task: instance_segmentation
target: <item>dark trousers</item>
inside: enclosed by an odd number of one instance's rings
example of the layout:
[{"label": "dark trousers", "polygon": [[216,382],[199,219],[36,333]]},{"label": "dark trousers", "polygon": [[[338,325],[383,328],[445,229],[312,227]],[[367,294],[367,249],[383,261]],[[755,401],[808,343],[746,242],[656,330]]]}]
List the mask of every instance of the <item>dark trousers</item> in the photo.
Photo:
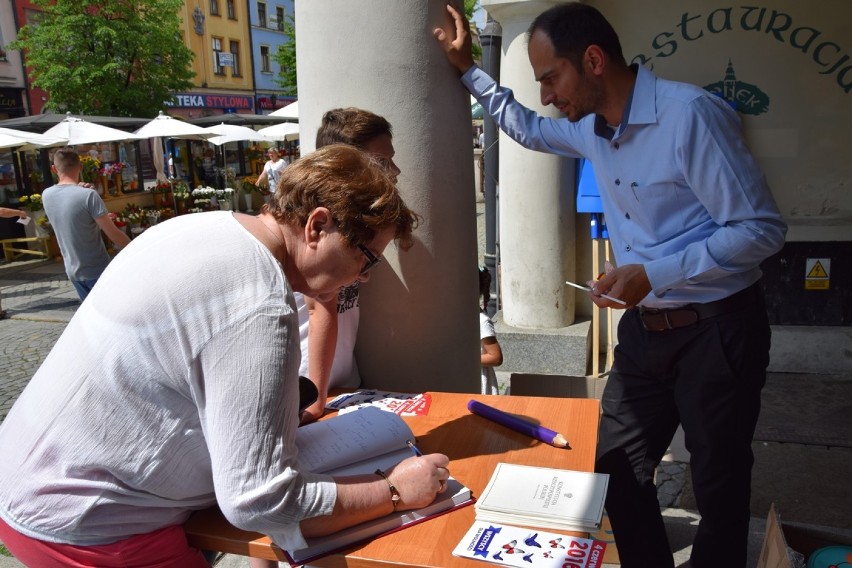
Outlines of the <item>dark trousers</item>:
[{"label": "dark trousers", "polygon": [[606,504],[623,568],[672,568],[673,562],[654,483],[654,474],[680,423],[684,428],[686,446],[691,455],[690,465],[694,492],[701,519],[692,547],[691,564],[693,568],[717,567],[742,568],[746,567],[752,458],[751,444],[760,408],[760,393],[765,383],[770,343],[770,331],[762,292],[758,284],[754,302],[744,309],[698,321],[688,327],[657,332],[644,330],[637,308],[626,311],[620,323],[613,367],[603,397],[596,470],[611,475]]}]

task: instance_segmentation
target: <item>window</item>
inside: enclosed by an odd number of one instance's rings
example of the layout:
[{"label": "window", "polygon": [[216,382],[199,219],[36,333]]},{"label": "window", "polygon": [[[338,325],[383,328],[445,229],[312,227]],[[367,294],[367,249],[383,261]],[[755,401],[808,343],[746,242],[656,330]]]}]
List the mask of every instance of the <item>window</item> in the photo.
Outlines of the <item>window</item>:
[{"label": "window", "polygon": [[276,7],[276,11],[277,31],[284,31],[285,17],[284,7]]},{"label": "window", "polygon": [[235,4],[234,0],[227,0],[227,4],[228,18],[233,20],[237,19],[236,15]]},{"label": "window", "polygon": [[241,76],[240,70],[239,55],[239,42],[231,40],[230,43],[230,52],[232,56],[233,63],[231,75],[235,77]]},{"label": "window", "polygon": [[7,54],[4,45],[2,33],[2,30],[0,30],[0,61],[6,61],[7,59]]},{"label": "window", "polygon": [[212,42],[213,55],[214,69],[214,73],[217,75],[224,75],[224,70],[220,63],[220,55],[222,51],[222,42],[221,38],[212,37]]},{"label": "window", "polygon": [[262,45],[260,48],[261,68],[261,72],[267,73],[271,73],[270,56],[270,50],[269,46]]},{"label": "window", "polygon": [[219,0],[209,0],[210,6],[210,11],[209,9],[211,15],[216,15],[216,16],[220,15],[219,6]]},{"label": "window", "polygon": [[267,27],[267,7],[266,3],[262,2],[257,2],[258,22],[258,26],[265,28]]}]

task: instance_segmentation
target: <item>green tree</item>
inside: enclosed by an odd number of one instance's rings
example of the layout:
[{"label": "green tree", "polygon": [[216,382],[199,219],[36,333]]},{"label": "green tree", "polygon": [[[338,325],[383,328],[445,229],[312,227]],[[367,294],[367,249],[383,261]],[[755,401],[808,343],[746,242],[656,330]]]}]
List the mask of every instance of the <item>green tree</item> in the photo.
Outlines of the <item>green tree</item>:
[{"label": "green tree", "polygon": [[275,61],[279,64],[280,70],[279,77],[275,81],[282,89],[285,94],[289,96],[297,96],[296,44],[295,27],[294,16],[286,15],[283,27],[283,31],[287,36],[287,41],[279,44],[274,57]]},{"label": "green tree", "polygon": [[469,22],[472,35],[472,55],[475,61],[481,61],[482,50],[479,35],[480,30],[478,29],[474,20],[474,14],[479,4],[479,0],[464,0],[464,12],[465,16]]},{"label": "green tree", "polygon": [[68,111],[78,114],[149,117],[155,116],[173,92],[190,89],[194,75],[191,69],[193,54],[182,42],[178,11],[183,5],[183,0],[32,0],[42,10],[35,21],[21,28],[18,39],[8,47],[24,50],[33,85],[51,93],[45,108],[57,111]]}]

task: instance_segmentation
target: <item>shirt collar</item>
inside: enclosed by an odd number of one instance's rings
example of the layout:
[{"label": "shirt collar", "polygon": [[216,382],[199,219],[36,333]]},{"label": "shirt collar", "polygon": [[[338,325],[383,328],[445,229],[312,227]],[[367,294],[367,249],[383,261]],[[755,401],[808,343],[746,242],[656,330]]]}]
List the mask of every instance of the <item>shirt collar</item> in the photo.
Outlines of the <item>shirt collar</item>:
[{"label": "shirt collar", "polygon": [[[631,67],[637,74],[636,80],[627,100],[618,133],[623,132],[627,124],[652,124],[656,122],[656,106],[655,89],[656,77],[644,67],[634,63]],[[616,133],[607,125],[604,117],[600,115],[595,115],[595,133],[599,136],[611,140]]]}]

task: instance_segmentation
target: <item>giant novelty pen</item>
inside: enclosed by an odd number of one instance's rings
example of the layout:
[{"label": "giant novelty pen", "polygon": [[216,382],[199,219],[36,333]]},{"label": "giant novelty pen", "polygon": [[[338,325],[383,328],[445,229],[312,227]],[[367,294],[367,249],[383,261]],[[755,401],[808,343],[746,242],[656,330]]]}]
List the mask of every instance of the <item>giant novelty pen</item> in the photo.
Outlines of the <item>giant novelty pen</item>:
[{"label": "giant novelty pen", "polygon": [[470,400],[467,406],[469,411],[507,427],[553,446],[561,448],[565,448],[569,447],[569,442],[563,435],[547,428],[537,425],[487,405],[474,400]]}]

